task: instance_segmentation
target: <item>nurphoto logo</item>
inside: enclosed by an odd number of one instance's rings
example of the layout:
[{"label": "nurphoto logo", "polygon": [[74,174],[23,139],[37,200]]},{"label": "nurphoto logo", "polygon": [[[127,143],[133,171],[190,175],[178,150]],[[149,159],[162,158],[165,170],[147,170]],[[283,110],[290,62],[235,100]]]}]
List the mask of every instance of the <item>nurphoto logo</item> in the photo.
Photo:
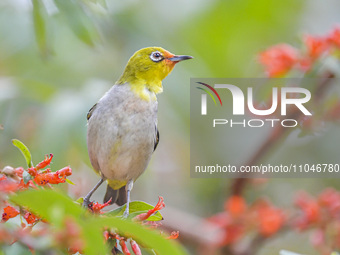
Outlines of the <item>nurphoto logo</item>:
[{"label": "nurphoto logo", "polygon": [[[311,93],[308,89],[300,87],[273,87],[271,93],[271,106],[266,109],[257,109],[254,103],[254,87],[247,87],[246,94],[241,90],[239,86],[231,84],[214,84],[214,86],[201,82],[195,82],[205,87],[196,87],[204,92],[201,96],[201,115],[203,116],[208,114],[207,94],[213,101],[217,105],[215,97],[219,100],[220,106],[223,107],[221,96],[222,93],[229,93],[232,97],[232,112],[233,116],[240,116],[245,115],[247,110],[251,115],[260,116],[262,118],[253,118],[246,120],[237,121],[233,119],[219,118],[214,118],[212,121],[213,128],[219,125],[228,125],[231,127],[240,126],[247,127],[261,127],[268,124],[273,128],[277,123],[285,127],[295,127],[298,125],[298,121],[293,118],[285,118],[287,115],[287,108],[291,106],[296,107],[300,112],[306,116],[311,116],[312,114],[306,107],[304,104],[308,103],[311,98]],[[282,117],[281,119],[275,118],[264,118],[262,117],[271,115],[279,109]]]}]

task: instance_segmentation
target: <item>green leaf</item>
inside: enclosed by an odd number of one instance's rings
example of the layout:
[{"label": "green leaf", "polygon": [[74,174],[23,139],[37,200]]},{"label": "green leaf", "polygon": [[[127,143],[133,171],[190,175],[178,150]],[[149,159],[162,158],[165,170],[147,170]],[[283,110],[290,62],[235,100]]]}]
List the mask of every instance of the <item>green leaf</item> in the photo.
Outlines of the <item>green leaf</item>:
[{"label": "green leaf", "polygon": [[[142,213],[146,213],[149,210],[154,208],[154,206],[142,201],[134,201],[129,203],[129,218],[132,218]],[[114,210],[108,212],[104,215],[111,216],[123,216],[124,210],[125,212],[126,205],[124,205]],[[163,220],[163,218],[160,212],[158,211],[153,215],[151,216],[146,220],[151,221],[158,221]]]},{"label": "green leaf", "polygon": [[23,172],[23,178],[24,184],[27,184],[29,180],[32,180],[33,178],[25,169]]},{"label": "green leaf", "polygon": [[72,185],[75,185],[71,180],[67,179],[65,179],[66,182]]},{"label": "green leaf", "polygon": [[44,17],[46,17],[47,13],[44,5],[42,1],[40,0],[32,0],[33,8],[33,20],[36,39],[39,49],[42,55],[45,57],[48,55],[49,51],[48,47],[47,40],[46,26]]},{"label": "green leaf", "polygon": [[99,244],[103,244],[104,242],[103,233],[103,229],[102,227],[97,225],[96,221],[92,220],[84,220],[80,223],[83,225],[83,233],[82,233],[85,240],[85,245],[84,254],[92,254],[96,255],[103,254],[111,254],[108,250],[108,246],[106,245],[97,245]]},{"label": "green leaf", "polygon": [[20,141],[16,139],[13,139],[12,141],[13,145],[17,147],[21,152],[25,158],[27,165],[29,168],[33,166],[31,154],[29,150],[26,146],[25,144],[24,144]]},{"label": "green leaf", "polygon": [[77,203],[81,205],[83,204],[84,200],[84,199],[85,198],[82,197],[78,198],[76,201],[75,199],[75,203]]},{"label": "green leaf", "polygon": [[26,190],[10,197],[10,201],[21,206],[28,207],[31,211],[50,222],[55,224],[60,225],[64,216],[67,215],[73,216],[75,218],[79,218],[84,215],[86,211],[67,196],[59,193],[52,190]]},{"label": "green leaf", "polygon": [[97,226],[91,221],[89,219],[90,214],[86,214],[86,212],[80,205],[76,203],[67,196],[51,190],[27,190],[10,197],[10,201],[11,201],[21,206],[28,207],[31,211],[55,225],[62,228],[65,217],[72,217],[79,225],[82,229],[82,233],[86,245],[84,250],[85,254],[93,255],[102,254],[108,254],[106,246],[98,244],[103,242],[102,228]]},{"label": "green leaf", "polygon": [[64,1],[66,0],[55,0],[55,3],[58,8],[60,12],[67,22],[71,29],[78,38],[90,46],[94,46],[94,42],[98,37],[98,33],[92,21],[84,10],[80,3],[76,1],[72,0]]}]

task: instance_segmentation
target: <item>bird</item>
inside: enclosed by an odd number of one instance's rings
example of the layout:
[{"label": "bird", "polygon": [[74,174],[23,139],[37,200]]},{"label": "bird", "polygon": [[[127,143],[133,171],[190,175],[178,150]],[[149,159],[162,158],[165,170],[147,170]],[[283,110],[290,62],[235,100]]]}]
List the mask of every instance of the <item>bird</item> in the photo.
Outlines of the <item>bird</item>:
[{"label": "bird", "polygon": [[157,118],[158,104],[156,95],[163,91],[162,81],[173,69],[176,64],[184,60],[192,59],[192,56],[184,55],[175,55],[160,47],[147,47],[136,51],[128,61],[123,73],[118,80],[90,110],[87,115],[87,144],[90,161],[95,172],[102,178],[84,198],[83,206],[88,207],[92,195],[103,182],[107,181],[107,187],[103,202],[111,204],[115,203],[119,206],[127,204],[123,215],[126,218],[129,214],[130,193],[137,178],[146,170],[151,157],[159,142],[159,132],[157,126]]}]

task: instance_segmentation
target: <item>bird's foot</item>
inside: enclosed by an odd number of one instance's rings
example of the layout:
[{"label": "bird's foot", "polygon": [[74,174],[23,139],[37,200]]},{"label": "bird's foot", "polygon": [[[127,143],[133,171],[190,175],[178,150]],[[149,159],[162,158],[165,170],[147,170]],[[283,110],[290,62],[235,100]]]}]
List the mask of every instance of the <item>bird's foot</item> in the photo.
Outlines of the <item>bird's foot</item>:
[{"label": "bird's foot", "polygon": [[130,210],[126,209],[123,214],[123,218],[127,219],[129,215],[129,211]]},{"label": "bird's foot", "polygon": [[89,199],[85,197],[83,200],[82,206],[87,209],[89,208],[89,206],[91,203]]},{"label": "bird's foot", "polygon": [[123,218],[127,219],[129,215],[129,203],[127,203],[126,206],[126,208],[123,214]]}]

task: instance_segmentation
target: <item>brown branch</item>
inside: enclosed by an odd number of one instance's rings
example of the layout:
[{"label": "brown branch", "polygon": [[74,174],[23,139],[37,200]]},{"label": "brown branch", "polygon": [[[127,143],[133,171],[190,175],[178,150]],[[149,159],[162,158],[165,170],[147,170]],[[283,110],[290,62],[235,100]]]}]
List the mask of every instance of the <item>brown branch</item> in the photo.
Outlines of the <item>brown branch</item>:
[{"label": "brown branch", "polygon": [[[260,162],[273,151],[274,147],[278,146],[280,141],[288,136],[294,129],[290,128],[285,128],[281,126],[276,126],[272,131],[264,142],[257,150],[253,155],[244,165],[249,166],[256,165]],[[335,77],[334,73],[328,72],[323,76],[325,77],[320,79],[320,82],[315,90],[315,103],[318,104],[324,97],[325,93],[331,84],[330,79]],[[249,173],[244,173],[240,175],[240,177],[235,179],[232,185],[232,191],[231,191],[233,195],[240,195],[243,191],[245,187],[249,180]],[[301,119],[303,116],[302,112],[299,109],[293,108],[290,113],[287,117],[287,119]]]}]

